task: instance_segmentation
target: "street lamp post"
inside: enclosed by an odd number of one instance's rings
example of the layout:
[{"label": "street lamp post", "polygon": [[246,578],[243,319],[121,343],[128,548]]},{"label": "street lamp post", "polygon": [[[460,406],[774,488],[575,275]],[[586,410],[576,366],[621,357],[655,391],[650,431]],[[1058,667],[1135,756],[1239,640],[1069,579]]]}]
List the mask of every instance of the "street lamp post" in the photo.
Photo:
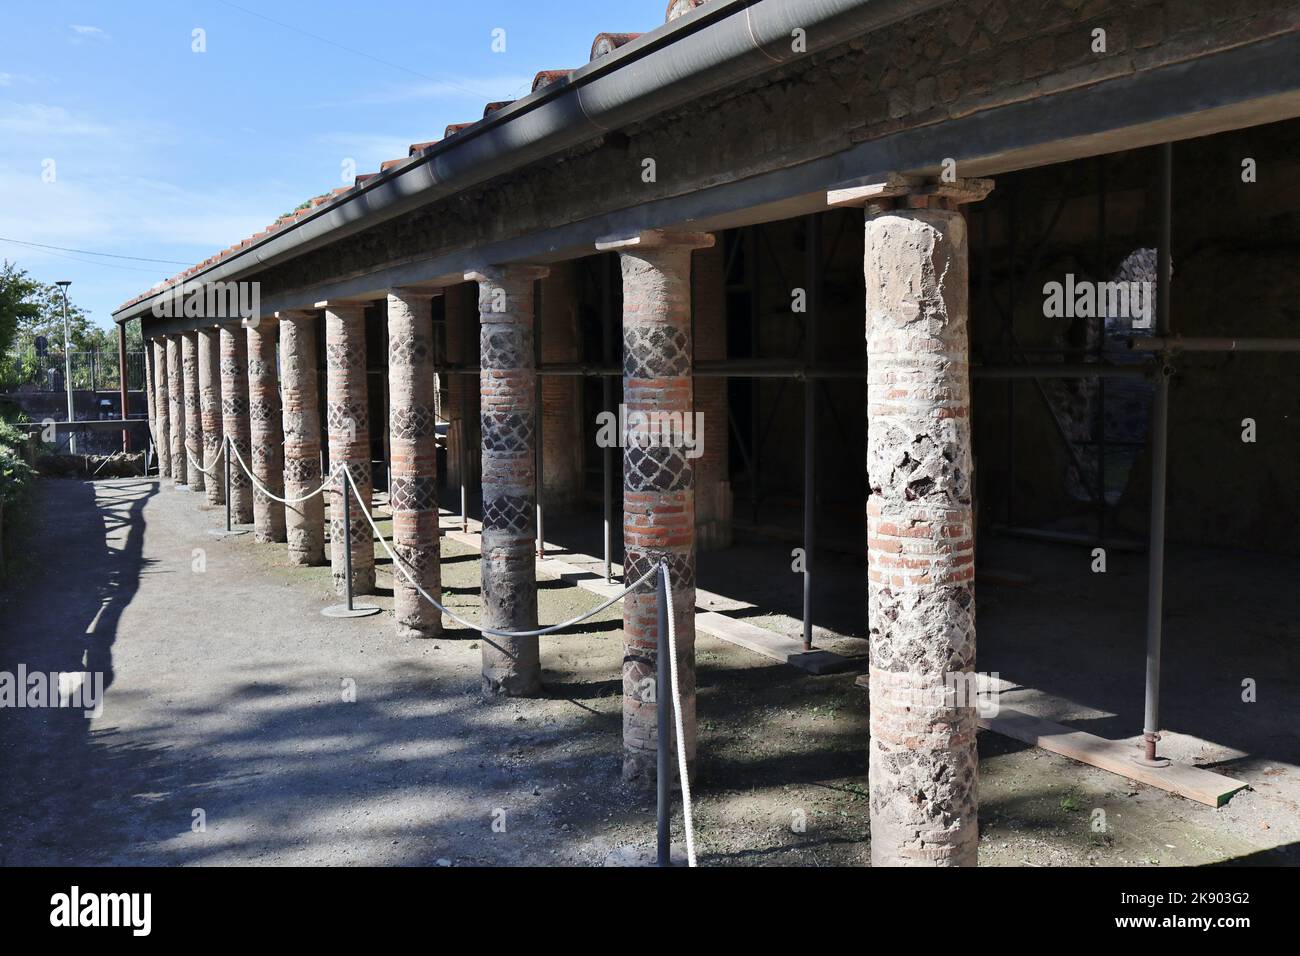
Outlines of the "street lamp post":
[{"label": "street lamp post", "polygon": [[75,453],[74,439],[72,434],[71,425],[75,419],[72,380],[70,334],[67,297],[67,287],[71,284],[70,280],[61,280],[56,282],[62,291],[63,303],[63,316],[65,339],[65,384],[67,399],[67,419],[69,423],[69,448]]}]

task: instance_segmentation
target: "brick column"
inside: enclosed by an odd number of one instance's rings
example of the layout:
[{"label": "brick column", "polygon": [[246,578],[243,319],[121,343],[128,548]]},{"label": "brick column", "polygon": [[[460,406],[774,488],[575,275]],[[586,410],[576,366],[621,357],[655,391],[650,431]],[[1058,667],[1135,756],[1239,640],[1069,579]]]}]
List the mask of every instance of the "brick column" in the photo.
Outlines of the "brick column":
[{"label": "brick column", "polygon": [[[278,312],[279,324],[284,446],[283,485],[286,498],[302,497],[320,486],[322,478],[320,463],[320,424],[317,367],[317,318],[313,311]],[[303,566],[324,564],[324,497],[319,495],[306,500],[284,506],[289,560],[291,564]]]},{"label": "brick column", "polygon": [[152,340],[152,348],[154,359],[154,373],[153,386],[155,390],[154,406],[155,422],[155,439],[160,479],[172,477],[170,442],[169,384],[166,340],[162,336]]},{"label": "brick column", "polygon": [[[364,306],[358,303],[329,303],[326,310],[327,415],[330,467],[341,464],[348,468],[359,493],[360,501],[351,500],[352,585],[354,594],[372,594],[375,587],[374,543],[372,530],[361,509],[370,510],[373,480],[371,467]],[[336,591],[341,596],[345,587],[341,492],[344,488],[341,474],[332,481],[330,505],[331,568]]]},{"label": "brick column", "polygon": [[[279,497],[283,497],[283,443],[281,401],[278,384],[276,349],[276,324],[271,318],[262,316],[246,328],[250,434],[252,459],[249,463],[255,477],[267,489]],[[269,497],[254,485],[253,494],[254,528],[255,540],[263,543],[284,542],[286,538],[286,522],[283,504]]]},{"label": "brick column", "polygon": [[[710,377],[697,379],[694,384],[694,409],[702,415],[703,433],[696,438],[702,441],[701,455],[694,460],[697,544],[700,550],[726,549],[732,545],[732,492],[729,480],[727,379]],[[719,361],[727,359],[727,323],[725,277],[725,250],[720,242],[711,247],[695,250],[692,263],[692,306],[694,337],[694,359],[700,361]]]},{"label": "brick column", "polygon": [[[483,518],[481,564],[483,623],[507,630],[525,630],[537,627],[537,602],[534,557],[535,519],[535,417],[534,306],[533,283],[548,273],[544,267],[512,265],[466,273],[466,278],[479,283]],[[541,691],[538,638],[507,639],[495,637],[483,640],[482,682],[484,693],[528,697]]]},{"label": "brick column", "polygon": [[171,473],[176,483],[182,485],[186,484],[187,466],[185,455],[185,419],[183,369],[181,335],[168,335],[167,340],[168,403],[169,411]]},{"label": "brick column", "polygon": [[201,468],[208,466],[203,457],[203,438],[198,367],[198,340],[196,332],[187,332],[182,337],[182,362],[183,400],[185,412],[185,444],[187,452],[186,460],[189,490],[196,492],[205,492],[205,475]]},{"label": "brick column", "polygon": [[[543,504],[547,509],[559,512],[571,511],[580,503],[583,489],[582,379],[575,376],[544,376],[542,380]],[[544,364],[556,363],[575,364],[582,359],[578,325],[574,263],[562,262],[553,266],[549,275],[542,282],[541,308],[539,317],[541,357]]]},{"label": "brick column", "polygon": [[974,866],[977,852],[977,712],[963,675],[974,672],[976,643],[968,337],[968,257],[966,224],[956,204],[984,197],[993,184],[978,180],[933,185],[902,177],[831,194],[832,201],[866,203],[864,259],[868,366],[868,574],[870,654],[870,812],[872,865]]},{"label": "brick column", "polygon": [[[251,466],[246,331],[239,325],[222,325],[220,332],[220,369],[222,397],[221,401],[223,432],[244,462]],[[233,522],[247,525],[253,521],[252,485],[239,462],[232,456],[230,502]]]},{"label": "brick column", "polygon": [[[431,294],[398,288],[388,295],[388,358],[390,413],[391,497],[394,551],[429,594],[441,600],[439,553],[439,521],[437,487],[437,444],[435,410]],[[441,614],[421,597],[405,575],[393,568],[394,612],[400,637],[437,637],[441,632]]]},{"label": "brick column", "polygon": [[212,474],[206,479],[207,502],[214,505],[222,505],[225,499],[224,478],[224,458],[219,460],[222,451],[223,429],[221,402],[220,347],[219,332],[215,329],[206,329],[198,331],[198,371],[200,412],[202,424],[203,463],[212,462]]},{"label": "brick column", "polygon": [[[688,762],[693,762],[695,746],[695,490],[693,465],[680,441],[654,437],[650,416],[669,414],[682,424],[692,413],[691,250],[713,245],[714,237],[706,233],[650,231],[630,239],[598,244],[598,250],[620,252],[623,283],[623,389],[628,418],[624,444],[624,578],[630,584],[666,558],[673,590],[682,721]],[[656,583],[653,578],[624,599],[623,728],[623,779],[654,785],[657,739],[655,678],[658,642]]]}]

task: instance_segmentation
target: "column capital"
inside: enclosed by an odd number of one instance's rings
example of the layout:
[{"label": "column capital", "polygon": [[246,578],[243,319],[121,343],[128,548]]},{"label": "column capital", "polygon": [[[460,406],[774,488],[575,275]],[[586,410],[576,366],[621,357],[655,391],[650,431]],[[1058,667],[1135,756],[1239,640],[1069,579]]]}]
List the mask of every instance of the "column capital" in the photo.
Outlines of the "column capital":
[{"label": "column capital", "polygon": [[312,319],[315,317],[316,310],[303,308],[301,309],[295,309],[279,310],[273,313],[275,318],[280,321],[296,321]]},{"label": "column capital", "polygon": [[527,263],[508,263],[504,264],[487,264],[467,270],[464,274],[464,280],[474,282],[488,282],[512,279],[535,280],[545,278],[550,272],[550,267],[546,265]]},{"label": "column capital", "polygon": [[323,310],[339,316],[357,316],[362,315],[370,303],[365,301],[347,300],[339,300],[323,300],[315,303],[313,308]]},{"label": "column capital", "polygon": [[430,300],[444,294],[447,288],[443,287],[425,288],[409,286],[398,286],[388,289],[387,294],[388,299],[396,298],[402,300]]},{"label": "column capital", "polygon": [[946,182],[934,177],[907,175],[891,172],[854,183],[842,184],[827,191],[827,205],[833,208],[875,206],[890,208],[896,204],[919,208],[934,207],[950,209],[962,204],[984,200],[994,187],[994,180],[969,178]]},{"label": "column capital", "polygon": [[623,235],[605,237],[596,241],[595,248],[599,252],[634,250],[645,250],[672,247],[686,247],[691,249],[712,247],[717,240],[712,233],[707,232],[671,229],[651,229]]}]

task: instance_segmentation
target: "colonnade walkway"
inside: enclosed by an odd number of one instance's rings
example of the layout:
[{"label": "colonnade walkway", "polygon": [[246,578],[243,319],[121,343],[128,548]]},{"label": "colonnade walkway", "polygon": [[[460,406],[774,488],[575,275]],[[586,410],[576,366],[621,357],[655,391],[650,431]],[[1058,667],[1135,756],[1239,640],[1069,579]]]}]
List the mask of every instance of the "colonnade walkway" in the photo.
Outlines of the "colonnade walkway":
[{"label": "colonnade walkway", "polygon": [[[648,860],[654,848],[653,796],[621,783],[621,620],[617,605],[592,619],[579,633],[543,639],[543,698],[482,698],[478,636],[451,626],[436,640],[399,639],[388,615],[342,621],[321,617],[319,608],[335,601],[328,567],[292,568],[284,546],[209,537],[224,513],[151,478],[96,481],[43,480],[34,507],[29,560],[0,590],[0,672],[94,669],[106,673],[105,711],[94,721],[71,709],[0,708],[0,864],[627,864]],[[702,634],[699,645],[700,780],[693,791],[701,865],[843,865],[867,861],[866,706],[850,672],[814,677]],[[1117,777],[987,734],[981,734],[982,863],[1203,862],[1248,855],[1257,847],[1214,826],[1213,811],[1148,790],[1130,797]],[[443,594],[458,612],[477,619],[478,560],[471,548],[443,537]],[[566,619],[601,602],[587,591],[542,579],[538,597],[543,625]],[[1123,804],[1106,841],[1090,837],[1083,814],[1062,809],[1063,794],[1081,806]],[[391,610],[391,578],[381,555],[377,594],[365,599]],[[1170,838],[1148,846],[1156,830]]]}]

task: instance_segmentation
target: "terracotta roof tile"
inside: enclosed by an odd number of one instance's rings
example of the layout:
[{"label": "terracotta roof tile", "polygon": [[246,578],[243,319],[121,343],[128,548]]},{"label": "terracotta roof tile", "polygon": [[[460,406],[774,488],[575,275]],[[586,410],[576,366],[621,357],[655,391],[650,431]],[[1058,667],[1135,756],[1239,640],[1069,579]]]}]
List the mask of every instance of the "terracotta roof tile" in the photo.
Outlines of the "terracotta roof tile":
[{"label": "terracotta roof tile", "polygon": [[537,90],[568,78],[572,71],[566,70],[550,70],[537,73],[532,84],[532,92],[538,91]]},{"label": "terracotta roof tile", "polygon": [[602,32],[595,37],[592,45],[590,59],[594,60],[601,56],[611,52],[640,36],[640,33],[610,33]]}]

